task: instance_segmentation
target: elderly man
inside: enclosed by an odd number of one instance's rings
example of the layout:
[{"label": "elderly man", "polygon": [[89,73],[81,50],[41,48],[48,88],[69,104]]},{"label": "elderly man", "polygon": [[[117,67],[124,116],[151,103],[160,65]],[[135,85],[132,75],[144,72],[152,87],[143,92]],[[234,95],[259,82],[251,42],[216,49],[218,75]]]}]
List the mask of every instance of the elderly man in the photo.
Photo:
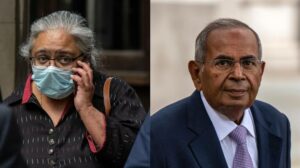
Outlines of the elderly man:
[{"label": "elderly man", "polygon": [[[4,101],[15,109],[15,114],[20,127],[23,140],[21,151],[23,157],[29,167],[78,167],[82,168],[123,167],[140,126],[146,114],[134,90],[122,80],[116,78],[112,79],[108,88],[110,94],[104,97],[103,89],[107,76],[96,71],[96,59],[99,55],[95,46],[94,33],[88,28],[86,19],[76,14],[65,11],[57,11],[32,23],[30,35],[27,41],[21,48],[20,54],[26,58],[32,67],[32,71],[24,85],[14,91],[11,96]],[[103,106],[108,104],[112,106]]]},{"label": "elderly man", "polygon": [[290,126],[287,117],[269,104],[255,100],[261,81],[265,66],[265,62],[262,61],[262,49],[259,37],[256,32],[247,25],[237,20],[231,19],[219,19],[207,25],[198,36],[196,40],[196,49],[195,60],[189,62],[188,66],[190,74],[196,89],[192,95],[164,108],[155,114],[151,119],[151,167],[156,168],[178,168],[182,167],[197,168],[271,168],[290,168]]}]

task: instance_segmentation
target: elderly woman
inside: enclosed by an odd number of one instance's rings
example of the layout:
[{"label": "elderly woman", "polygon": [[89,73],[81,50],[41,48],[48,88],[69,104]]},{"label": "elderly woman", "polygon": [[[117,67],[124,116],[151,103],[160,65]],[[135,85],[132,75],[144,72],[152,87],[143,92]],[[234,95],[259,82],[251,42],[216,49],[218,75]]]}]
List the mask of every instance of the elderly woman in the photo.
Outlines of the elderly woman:
[{"label": "elderly woman", "polygon": [[87,27],[87,21],[81,16],[65,11],[57,11],[32,23],[30,35],[26,43],[21,46],[20,53],[31,63],[32,71],[24,85],[16,90],[4,102],[14,108],[23,139],[21,153],[28,167],[83,167],[87,168],[98,167],[123,167],[137,132],[146,114],[137,95],[131,87],[121,80],[113,78],[110,87],[110,98],[111,108],[109,115],[105,115],[105,110],[103,94],[103,86],[107,76],[95,71],[96,63],[95,58],[99,55],[95,47],[94,33]]}]

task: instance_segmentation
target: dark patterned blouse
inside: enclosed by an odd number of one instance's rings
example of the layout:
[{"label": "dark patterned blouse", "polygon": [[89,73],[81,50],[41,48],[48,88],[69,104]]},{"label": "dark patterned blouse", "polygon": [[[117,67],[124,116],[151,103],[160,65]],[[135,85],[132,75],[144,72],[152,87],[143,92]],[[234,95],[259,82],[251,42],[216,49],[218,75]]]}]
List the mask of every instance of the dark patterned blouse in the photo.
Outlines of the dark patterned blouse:
[{"label": "dark patterned blouse", "polygon": [[[91,149],[96,148],[87,136],[87,131],[77,111],[72,103],[66,108],[58,125],[54,127],[52,121],[45,111],[41,107],[35,96],[31,93],[31,77],[29,77],[25,85],[14,91],[4,102],[14,108],[15,113],[22,137],[23,138],[21,152],[24,160],[28,167],[37,168],[59,167],[86,168],[114,168],[123,167],[139,129],[146,115],[145,111],[138,97],[135,92],[130,86],[120,79],[114,78],[111,83],[110,94],[111,108],[110,115],[106,120],[106,140],[104,146],[100,151],[96,152]],[[99,73],[94,73],[94,79],[95,91],[93,99],[93,104],[99,111],[104,112],[103,91],[103,85],[107,76]]]}]

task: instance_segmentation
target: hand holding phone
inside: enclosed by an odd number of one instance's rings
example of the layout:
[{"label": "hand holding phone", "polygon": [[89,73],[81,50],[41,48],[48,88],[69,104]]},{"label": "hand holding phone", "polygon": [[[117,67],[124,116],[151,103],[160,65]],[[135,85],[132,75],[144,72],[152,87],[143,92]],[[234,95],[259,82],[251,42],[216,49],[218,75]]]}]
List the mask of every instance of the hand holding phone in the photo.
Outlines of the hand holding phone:
[{"label": "hand holding phone", "polygon": [[93,106],[92,103],[92,99],[94,92],[93,75],[93,71],[88,63],[81,61],[77,61],[77,64],[78,66],[74,68],[72,68],[73,74],[71,77],[75,83],[75,89],[74,104],[77,111],[80,112],[85,111],[85,109],[86,109]]}]

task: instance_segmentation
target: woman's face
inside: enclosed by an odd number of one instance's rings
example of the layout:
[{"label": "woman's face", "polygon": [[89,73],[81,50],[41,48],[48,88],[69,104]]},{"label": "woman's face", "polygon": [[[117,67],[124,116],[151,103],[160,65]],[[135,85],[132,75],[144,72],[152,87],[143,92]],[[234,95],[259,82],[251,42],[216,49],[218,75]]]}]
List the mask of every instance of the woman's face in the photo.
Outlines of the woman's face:
[{"label": "woman's face", "polygon": [[33,63],[34,65],[43,66],[55,66],[59,68],[68,69],[70,69],[76,65],[74,58],[79,58],[82,56],[81,52],[77,46],[73,36],[72,36],[62,29],[54,29],[52,30],[48,30],[39,34],[35,40],[34,43],[31,53],[33,58]]}]

